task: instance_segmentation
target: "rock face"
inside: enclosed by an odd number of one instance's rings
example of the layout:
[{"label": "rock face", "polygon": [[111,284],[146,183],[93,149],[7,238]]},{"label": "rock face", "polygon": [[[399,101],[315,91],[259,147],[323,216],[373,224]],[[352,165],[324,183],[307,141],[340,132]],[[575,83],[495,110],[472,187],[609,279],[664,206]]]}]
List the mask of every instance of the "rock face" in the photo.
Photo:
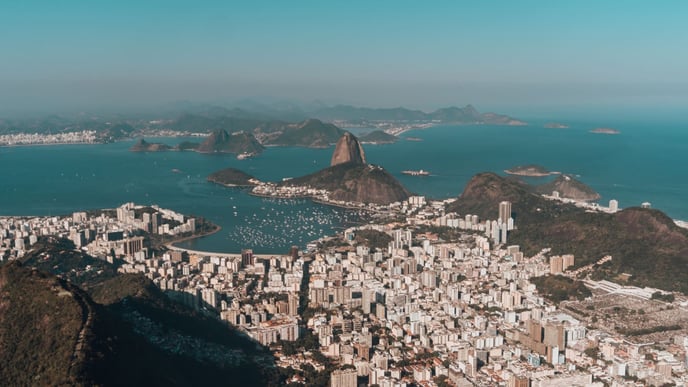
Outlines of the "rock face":
[{"label": "rock face", "polygon": [[555,191],[559,192],[560,197],[582,201],[592,201],[600,199],[600,195],[588,186],[568,175],[560,175],[554,181],[537,187],[537,192],[550,195]]},{"label": "rock face", "polygon": [[362,164],[366,163],[365,155],[364,151],[357,138],[347,131],[337,142],[334,152],[331,159],[331,166],[345,163]]},{"label": "rock face", "polygon": [[318,189],[329,190],[331,199],[350,202],[384,204],[406,200],[410,195],[409,191],[390,174],[381,167],[368,164],[359,164],[348,162],[329,167],[309,175],[286,181],[282,185],[303,186],[308,186]]},{"label": "rock face", "polygon": [[256,154],[260,153],[264,148],[256,139],[252,134],[245,132],[239,132],[230,134],[224,130],[220,130],[212,133],[197,149],[198,152],[205,153],[209,153],[220,152],[237,154],[246,152]]}]

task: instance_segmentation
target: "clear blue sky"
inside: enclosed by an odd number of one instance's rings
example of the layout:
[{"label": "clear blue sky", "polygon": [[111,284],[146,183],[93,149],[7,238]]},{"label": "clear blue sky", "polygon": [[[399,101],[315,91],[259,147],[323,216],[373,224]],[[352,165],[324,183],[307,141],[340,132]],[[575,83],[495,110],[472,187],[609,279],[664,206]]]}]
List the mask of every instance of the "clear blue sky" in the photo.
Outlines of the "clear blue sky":
[{"label": "clear blue sky", "polygon": [[400,104],[425,108],[435,105],[479,103],[495,106],[553,103],[582,103],[591,98],[604,102],[650,98],[659,101],[686,101],[688,78],[688,1],[330,1],[23,1],[4,2],[0,7],[0,89],[0,103],[7,105],[102,103],[154,103],[178,99],[204,100],[265,96],[306,101],[316,99],[365,105],[391,106]]}]

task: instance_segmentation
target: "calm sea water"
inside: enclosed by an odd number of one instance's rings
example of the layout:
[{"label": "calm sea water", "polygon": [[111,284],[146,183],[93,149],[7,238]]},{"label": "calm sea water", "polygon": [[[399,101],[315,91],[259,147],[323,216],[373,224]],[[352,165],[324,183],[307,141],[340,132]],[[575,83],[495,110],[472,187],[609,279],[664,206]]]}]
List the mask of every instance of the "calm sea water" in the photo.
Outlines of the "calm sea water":
[{"label": "calm sea water", "polygon": [[[269,148],[257,158],[240,161],[229,155],[203,155],[190,152],[132,153],[128,151],[133,141],[101,145],[70,145],[0,148],[3,181],[0,185],[0,215],[58,215],[86,209],[111,208],[130,201],[143,204],[155,204],[181,212],[205,217],[223,227],[222,231],[211,236],[187,243],[187,247],[212,251],[236,251],[242,248],[254,248],[257,252],[274,253],[286,252],[292,244],[301,245],[357,221],[356,215],[343,210],[315,204],[305,200],[281,201],[251,197],[244,190],[221,187],[204,181],[207,174],[226,167],[236,167],[264,180],[278,180],[310,173],[328,165],[332,149]],[[435,198],[457,196],[471,176],[482,171],[500,172],[515,165],[536,163],[552,170],[575,174],[602,195],[601,204],[617,198],[621,207],[635,206],[646,200],[676,219],[688,219],[686,158],[688,154],[688,128],[675,123],[653,124],[631,121],[616,125],[581,122],[571,124],[569,129],[546,129],[537,121],[526,127],[472,126],[443,126],[407,132],[402,137],[417,137],[424,141],[402,141],[388,145],[364,145],[368,161],[385,167],[413,192]],[[598,126],[610,126],[623,131],[618,135],[601,135],[587,132]],[[428,177],[413,177],[400,174],[404,169],[425,169],[433,174]],[[154,140],[176,145],[183,138]]]}]

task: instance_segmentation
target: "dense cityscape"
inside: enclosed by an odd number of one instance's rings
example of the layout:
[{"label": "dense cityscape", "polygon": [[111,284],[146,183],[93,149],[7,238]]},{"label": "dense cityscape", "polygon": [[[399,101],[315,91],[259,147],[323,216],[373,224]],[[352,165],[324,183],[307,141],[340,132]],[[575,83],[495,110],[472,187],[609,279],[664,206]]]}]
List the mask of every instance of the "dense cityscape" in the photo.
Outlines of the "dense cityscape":
[{"label": "dense cityscape", "polygon": [[[173,238],[195,233],[196,220],[160,207],[146,207],[128,203],[116,209],[96,213],[78,212],[69,217],[1,218],[3,260],[19,259],[42,237],[51,236],[70,239],[76,248],[116,265],[121,273],[142,273],[175,300],[239,328],[274,354],[276,364],[290,376],[286,383],[304,383],[303,370],[330,371],[330,386],[354,386],[364,379],[369,386],[450,385],[560,386],[625,385],[633,381],[656,385],[686,383],[687,342],[682,327],[667,327],[688,318],[686,297],[654,289],[623,286],[607,281],[590,279],[594,264],[573,270],[574,255],[551,255],[548,248],[529,258],[515,245],[508,245],[508,232],[518,226],[511,217],[511,203],[504,201],[494,210],[495,220],[444,212],[447,201],[426,201],[425,197],[413,197],[386,207],[385,218],[395,221],[380,221],[348,229],[338,235],[314,241],[303,251],[296,247],[284,255],[258,255],[249,250],[223,254],[187,250],[168,244],[162,253],[149,251],[150,234]],[[592,293],[555,295],[540,279],[548,275],[583,279]],[[609,322],[619,312],[662,322],[665,327],[622,327]],[[595,266],[614,258],[606,255]]]}]

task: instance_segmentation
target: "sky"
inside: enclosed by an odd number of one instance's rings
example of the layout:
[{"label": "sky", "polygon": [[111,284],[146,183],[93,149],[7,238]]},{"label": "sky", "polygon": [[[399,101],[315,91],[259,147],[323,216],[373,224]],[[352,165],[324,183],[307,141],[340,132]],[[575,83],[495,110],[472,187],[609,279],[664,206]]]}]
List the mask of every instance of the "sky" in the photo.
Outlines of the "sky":
[{"label": "sky", "polygon": [[153,106],[174,101],[225,102],[248,98],[323,102],[385,107],[400,105],[425,109],[471,103],[485,107],[520,109],[564,106],[649,105],[685,106],[688,101],[688,1],[430,1],[185,1],[23,0],[0,4],[0,111],[80,108]]}]

